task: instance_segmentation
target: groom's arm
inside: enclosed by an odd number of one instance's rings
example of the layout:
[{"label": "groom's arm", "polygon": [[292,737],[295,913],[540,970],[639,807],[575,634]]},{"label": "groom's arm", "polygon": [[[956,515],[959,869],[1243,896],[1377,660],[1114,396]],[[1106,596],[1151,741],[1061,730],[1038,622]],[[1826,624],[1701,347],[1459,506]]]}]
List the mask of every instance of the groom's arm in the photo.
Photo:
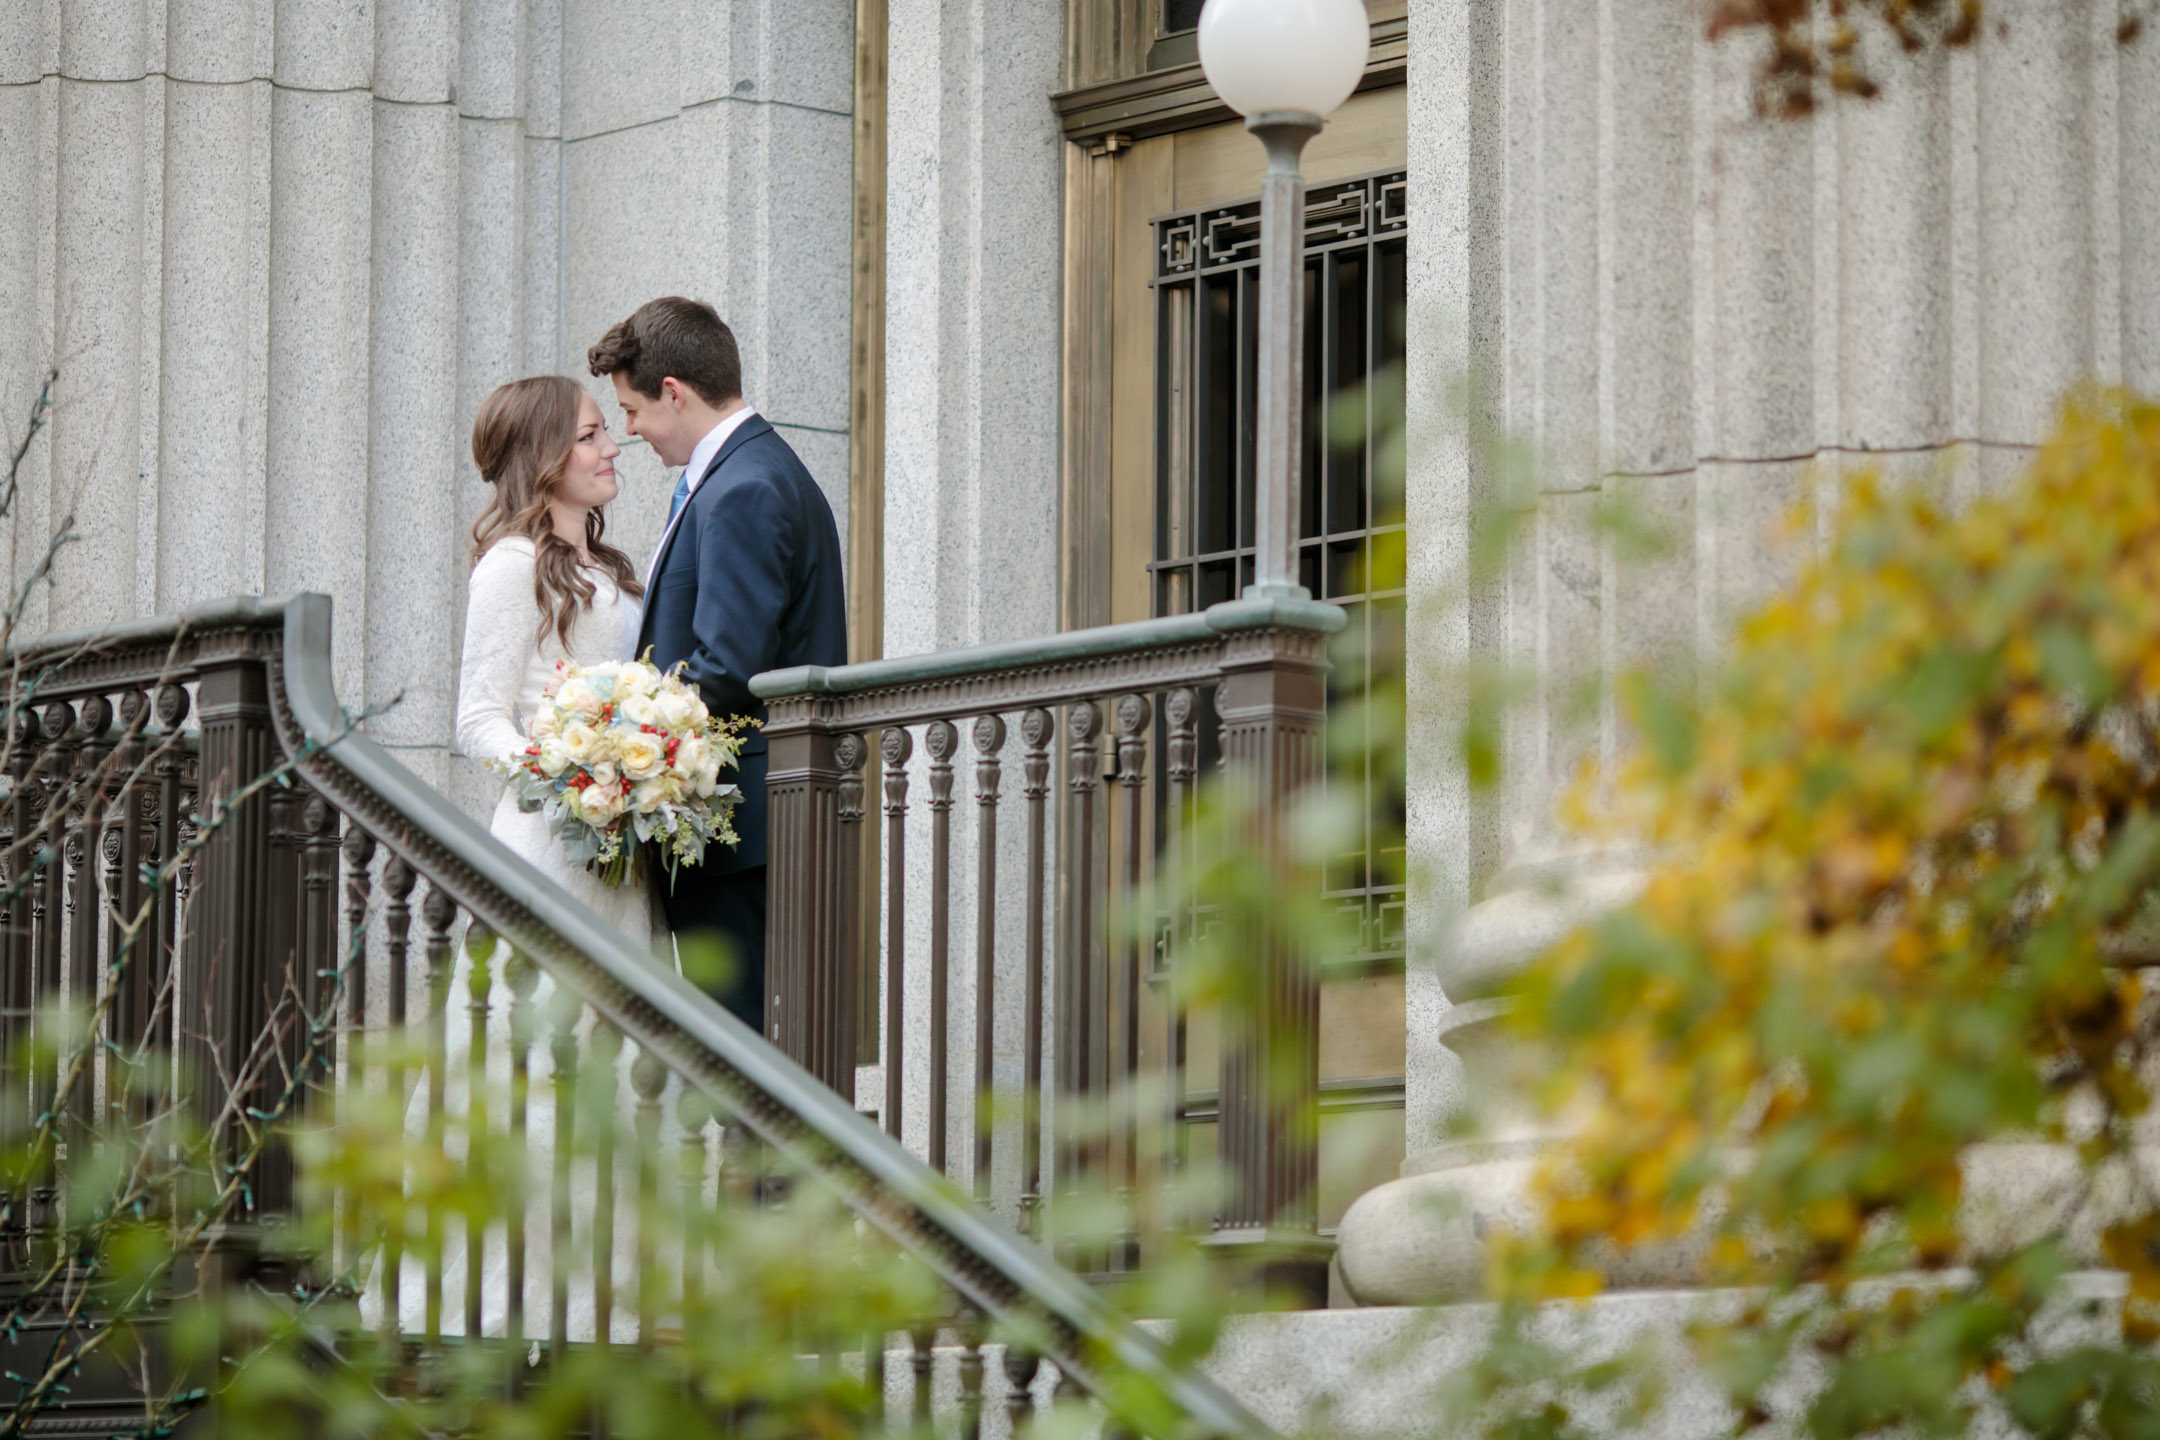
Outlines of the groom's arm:
[{"label": "groom's arm", "polygon": [[693,615],[693,645],[685,677],[698,686],[714,716],[763,715],[762,705],[747,687],[752,676],[772,667],[788,597],[794,545],[792,520],[777,489],[761,478],[732,485],[706,505],[692,508],[698,526],[698,596]]}]

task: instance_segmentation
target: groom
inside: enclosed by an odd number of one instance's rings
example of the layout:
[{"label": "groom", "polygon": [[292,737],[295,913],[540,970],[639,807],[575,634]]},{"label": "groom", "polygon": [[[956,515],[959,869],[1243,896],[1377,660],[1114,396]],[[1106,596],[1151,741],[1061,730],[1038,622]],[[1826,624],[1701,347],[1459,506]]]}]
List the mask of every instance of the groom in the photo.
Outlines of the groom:
[{"label": "groom", "polygon": [[[665,530],[648,572],[639,646],[663,672],[681,662],[715,717],[766,715],[747,685],[753,675],[781,667],[845,664],[847,647],[840,546],[832,510],[796,453],[742,398],[741,365],[734,336],[709,305],[678,296],[651,300],[613,328],[587,352],[592,375],[611,377],[630,434],[643,438],[666,465],[680,468]],[[764,1035],[767,795],[767,741],[754,729],[746,738],[736,778],[744,796],[732,819],[741,841],[733,851],[710,849],[703,865],[679,872],[672,889],[661,887],[668,926],[679,937],[718,936],[732,952],[735,971],[714,998]]]}]

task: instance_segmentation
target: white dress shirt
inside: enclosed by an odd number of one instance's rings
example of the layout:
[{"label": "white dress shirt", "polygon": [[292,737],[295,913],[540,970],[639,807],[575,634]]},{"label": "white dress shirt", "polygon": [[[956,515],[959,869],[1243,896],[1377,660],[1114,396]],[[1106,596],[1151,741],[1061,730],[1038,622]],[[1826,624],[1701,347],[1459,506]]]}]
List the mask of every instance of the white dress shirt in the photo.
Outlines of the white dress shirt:
[{"label": "white dress shirt", "polygon": [[757,412],[745,405],[717,424],[699,440],[681,474],[689,476],[689,488],[682,507],[665,529],[652,557],[645,580],[648,593],[657,575],[657,567],[674,530],[688,510],[690,501],[719,451],[736,430]]}]

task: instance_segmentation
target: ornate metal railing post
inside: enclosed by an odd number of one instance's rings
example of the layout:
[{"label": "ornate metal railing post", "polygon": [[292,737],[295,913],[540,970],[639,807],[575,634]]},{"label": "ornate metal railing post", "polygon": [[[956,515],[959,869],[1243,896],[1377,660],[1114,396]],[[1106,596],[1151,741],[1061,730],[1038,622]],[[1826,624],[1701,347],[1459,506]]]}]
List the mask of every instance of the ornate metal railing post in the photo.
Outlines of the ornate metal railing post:
[{"label": "ornate metal railing post", "polygon": [[[215,828],[201,848],[190,899],[180,994],[197,998],[179,1014],[185,1083],[208,1086],[215,1075],[240,1073],[242,1059],[268,1023],[264,997],[282,990],[270,973],[273,914],[289,912],[297,896],[269,891],[271,820],[268,796],[260,793],[235,803],[237,793],[273,768],[279,753],[272,727],[266,668],[247,631],[238,631],[225,646],[209,639],[200,662],[197,708],[201,725],[199,812],[203,822]],[[216,1114],[223,1097],[205,1093],[197,1100],[205,1114]]]},{"label": "ornate metal railing post", "polygon": [[769,917],[765,980],[767,1037],[818,1078],[843,1094],[852,1094],[855,979],[843,916],[852,914],[858,898],[848,886],[856,871],[844,857],[839,792],[845,768],[836,752],[840,738],[816,698],[803,695],[772,706],[764,732],[769,745],[768,793]]},{"label": "ornate metal railing post", "polygon": [[[1213,1244],[1251,1256],[1266,1279],[1294,1287],[1310,1304],[1325,1305],[1327,1254],[1316,1232],[1319,982],[1313,958],[1300,952],[1297,937],[1263,921],[1241,944],[1246,957],[1240,994],[1225,1010],[1219,1139],[1228,1188]],[[1328,637],[1342,623],[1339,610],[1305,601],[1246,601],[1219,608],[1209,616],[1225,630],[1218,706],[1226,780],[1245,788],[1255,806],[1254,836],[1264,851],[1287,844],[1286,823],[1295,795],[1322,775]]]}]

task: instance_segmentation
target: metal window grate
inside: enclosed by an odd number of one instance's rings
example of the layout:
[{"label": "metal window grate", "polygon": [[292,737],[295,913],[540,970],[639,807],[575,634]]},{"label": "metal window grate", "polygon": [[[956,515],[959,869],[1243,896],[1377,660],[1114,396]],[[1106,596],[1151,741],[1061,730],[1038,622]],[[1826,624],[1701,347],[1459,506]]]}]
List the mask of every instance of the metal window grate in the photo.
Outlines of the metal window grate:
[{"label": "metal window grate", "polygon": [[[1372,487],[1378,432],[1402,413],[1406,217],[1404,172],[1398,170],[1309,187],[1305,221],[1305,423],[1301,487],[1301,580],[1312,593],[1349,611],[1351,643],[1342,648],[1331,684],[1331,725],[1367,724],[1365,707],[1332,703],[1364,694],[1376,659],[1401,654],[1405,602],[1398,576],[1377,585],[1368,567],[1375,539],[1402,531],[1398,514],[1375,514]],[[1157,331],[1156,546],[1150,569],[1155,614],[1183,613],[1234,598],[1253,577],[1259,206],[1254,201],[1161,217],[1155,221]],[[1377,967],[1399,965],[1403,952],[1404,875],[1399,793],[1338,767],[1333,782],[1358,786],[1364,819],[1362,848],[1337,856],[1330,868],[1328,895],[1355,913],[1363,944],[1350,962]],[[1204,768],[1217,759],[1209,745],[1199,758]]]}]

